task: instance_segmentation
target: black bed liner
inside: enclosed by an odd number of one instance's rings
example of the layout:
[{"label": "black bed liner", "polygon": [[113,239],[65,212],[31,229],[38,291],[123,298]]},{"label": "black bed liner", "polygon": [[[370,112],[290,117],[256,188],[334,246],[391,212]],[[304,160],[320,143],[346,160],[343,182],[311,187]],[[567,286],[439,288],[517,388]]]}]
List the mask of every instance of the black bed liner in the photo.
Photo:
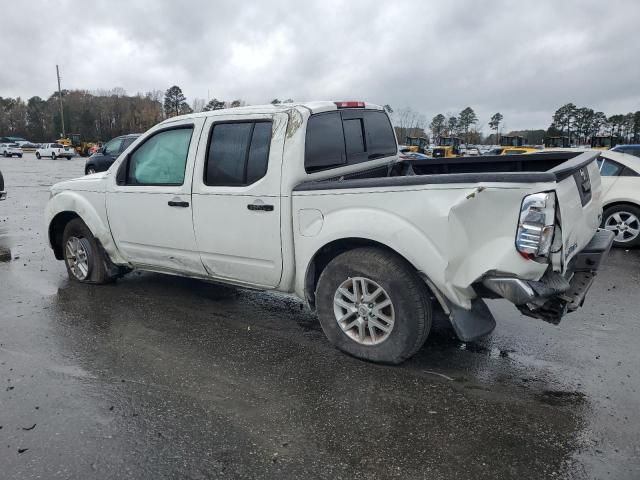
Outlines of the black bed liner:
[{"label": "black bed liner", "polygon": [[295,187],[293,191],[305,191],[418,185],[486,182],[499,183],[523,183],[558,182],[568,177],[595,160],[598,156],[598,152],[579,152],[544,152],[531,154],[449,158],[438,158],[422,160],[404,160],[396,162],[389,166],[378,167],[328,179],[301,183]]}]

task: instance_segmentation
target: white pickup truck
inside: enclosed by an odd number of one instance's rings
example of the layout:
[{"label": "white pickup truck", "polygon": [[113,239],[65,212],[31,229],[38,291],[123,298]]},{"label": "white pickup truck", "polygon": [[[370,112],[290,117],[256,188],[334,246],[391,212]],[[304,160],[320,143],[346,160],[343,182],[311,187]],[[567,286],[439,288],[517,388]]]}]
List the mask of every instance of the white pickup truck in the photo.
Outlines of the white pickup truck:
[{"label": "white pickup truck", "polygon": [[53,161],[57,158],[67,158],[69,161],[75,154],[75,153],[72,147],[63,145],[58,143],[46,143],[48,144],[43,144],[38,148],[36,150],[35,154],[38,160],[44,157],[50,157]]},{"label": "white pickup truck", "polygon": [[398,158],[396,137],[384,109],[365,102],[314,102],[302,104],[251,106],[169,118],[139,137],[122,153],[108,171],[54,184],[46,211],[49,240],[57,259],[64,260],[71,279],[87,283],[105,283],[135,268],[255,288],[295,293],[316,310],[323,329],[332,344],[349,354],[372,361],[398,364],[416,352],[427,338],[434,313],[446,313],[459,337],[467,342],[492,332],[496,323],[482,298],[506,298],[524,313],[555,323],[579,306],[612,242],[612,233],[597,229],[601,221],[601,183],[595,153],[561,152],[549,154],[403,161]]}]

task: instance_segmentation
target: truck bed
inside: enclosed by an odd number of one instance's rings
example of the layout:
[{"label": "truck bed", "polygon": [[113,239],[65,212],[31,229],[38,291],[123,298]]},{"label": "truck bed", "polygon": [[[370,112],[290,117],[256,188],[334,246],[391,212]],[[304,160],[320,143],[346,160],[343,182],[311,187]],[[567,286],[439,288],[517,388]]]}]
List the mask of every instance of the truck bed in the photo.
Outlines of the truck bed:
[{"label": "truck bed", "polygon": [[302,191],[336,189],[413,185],[487,182],[506,183],[510,182],[519,183],[558,182],[572,175],[577,171],[592,162],[597,156],[597,152],[578,152],[552,152],[517,155],[448,158],[436,158],[425,160],[401,160],[389,166],[378,167],[319,181],[305,182],[295,187],[294,191]]}]

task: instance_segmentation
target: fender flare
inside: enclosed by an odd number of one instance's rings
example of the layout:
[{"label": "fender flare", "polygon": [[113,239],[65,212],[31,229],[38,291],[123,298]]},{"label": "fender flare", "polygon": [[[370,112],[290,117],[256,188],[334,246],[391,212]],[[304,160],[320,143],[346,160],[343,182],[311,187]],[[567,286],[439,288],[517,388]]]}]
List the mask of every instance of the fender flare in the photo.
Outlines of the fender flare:
[{"label": "fender flare", "polygon": [[47,229],[50,246],[56,251],[55,239],[53,235],[56,221],[62,215],[67,216],[71,214],[82,219],[94,236],[100,243],[112,262],[115,264],[127,264],[126,260],[119,253],[112,237],[108,224],[102,218],[90,201],[80,194],[81,192],[67,190],[57,194],[51,199],[47,205],[45,215],[47,222]]}]

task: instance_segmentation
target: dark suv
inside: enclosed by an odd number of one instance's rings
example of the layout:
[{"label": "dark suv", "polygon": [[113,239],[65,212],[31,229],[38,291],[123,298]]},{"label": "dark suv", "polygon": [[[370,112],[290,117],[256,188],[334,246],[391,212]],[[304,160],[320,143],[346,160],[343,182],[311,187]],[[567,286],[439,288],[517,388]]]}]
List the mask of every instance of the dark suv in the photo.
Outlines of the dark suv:
[{"label": "dark suv", "polygon": [[129,134],[114,138],[98,151],[92,155],[86,160],[85,169],[85,174],[90,174],[105,171],[110,167],[121,153],[129,147],[140,134]]}]

